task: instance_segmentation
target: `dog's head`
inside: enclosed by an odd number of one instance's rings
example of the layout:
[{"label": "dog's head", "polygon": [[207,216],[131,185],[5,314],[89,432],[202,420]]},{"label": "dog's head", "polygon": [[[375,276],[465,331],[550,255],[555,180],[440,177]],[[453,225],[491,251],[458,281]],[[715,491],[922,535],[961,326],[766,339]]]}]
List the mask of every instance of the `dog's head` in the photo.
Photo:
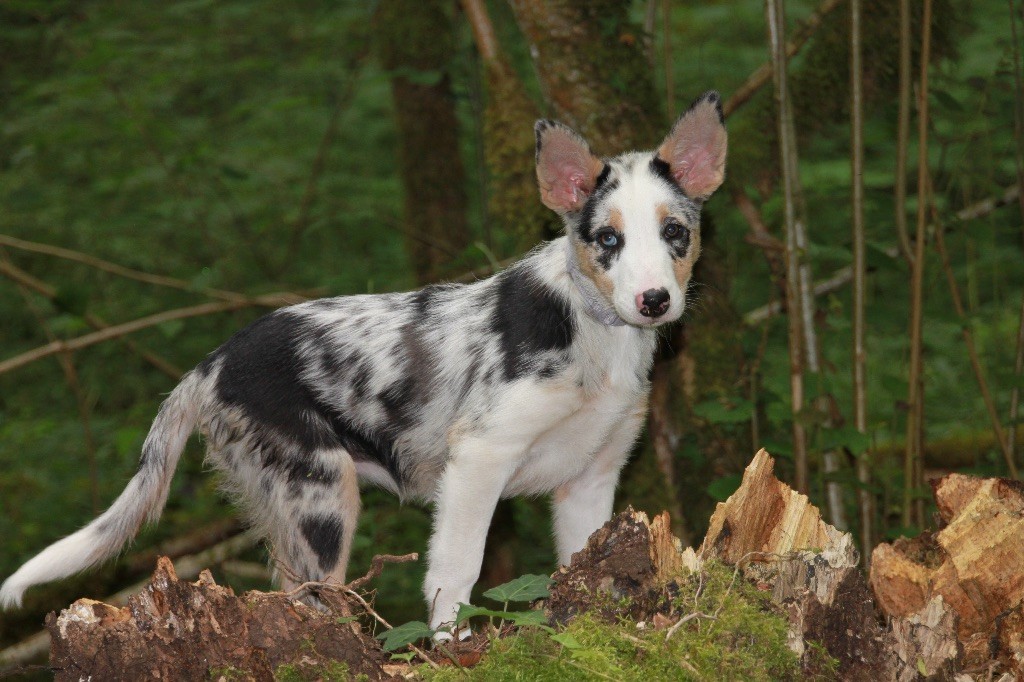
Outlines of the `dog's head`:
[{"label": "dog's head", "polygon": [[595,157],[584,139],[565,125],[545,120],[537,122],[537,175],[543,203],[563,216],[579,269],[624,322],[639,326],[651,326],[679,319],[685,307],[685,294],[700,247],[699,219],[702,203],[723,183],[727,140],[718,92],[708,92],[697,99],[675,124],[656,152],[628,153],[608,160]]}]

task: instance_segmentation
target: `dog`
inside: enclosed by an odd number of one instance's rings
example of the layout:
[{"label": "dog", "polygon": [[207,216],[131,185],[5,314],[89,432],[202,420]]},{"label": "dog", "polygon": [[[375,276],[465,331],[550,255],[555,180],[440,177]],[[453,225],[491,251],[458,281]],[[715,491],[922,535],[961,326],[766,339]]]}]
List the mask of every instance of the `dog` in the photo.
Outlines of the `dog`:
[{"label": "dog", "polygon": [[188,439],[197,428],[207,441],[207,457],[272,547],[278,583],[287,590],[305,581],[343,582],[360,507],[359,482],[377,485],[405,499],[434,503],[424,592],[433,628],[451,622],[479,576],[487,532],[497,501],[510,496],[551,494],[558,561],[564,564],[610,516],[619,475],[645,420],[658,327],[680,319],[699,247],[701,206],[724,180],[727,139],[719,94],[708,91],[681,115],[657,150],[602,159],[570,127],[545,119],[536,123],[536,173],[542,202],[563,217],[565,235],[541,245],[504,271],[476,283],[431,285],[413,292],[328,298],[279,309],[238,332],[186,375],[161,406],[144,443],[137,472],[107,512],[29,560],[0,587],[0,606],[18,606],[27,587],[71,575],[118,553],[144,523],[159,519],[175,468]]}]

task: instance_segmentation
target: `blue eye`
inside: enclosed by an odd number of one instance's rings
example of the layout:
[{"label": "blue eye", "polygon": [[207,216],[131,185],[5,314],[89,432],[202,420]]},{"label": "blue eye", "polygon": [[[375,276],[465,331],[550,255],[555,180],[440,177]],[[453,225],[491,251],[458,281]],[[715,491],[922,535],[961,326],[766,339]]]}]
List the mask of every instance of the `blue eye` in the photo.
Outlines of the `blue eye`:
[{"label": "blue eye", "polygon": [[616,247],[619,243],[619,239],[616,233],[610,229],[600,232],[596,238],[601,246],[608,249]]}]

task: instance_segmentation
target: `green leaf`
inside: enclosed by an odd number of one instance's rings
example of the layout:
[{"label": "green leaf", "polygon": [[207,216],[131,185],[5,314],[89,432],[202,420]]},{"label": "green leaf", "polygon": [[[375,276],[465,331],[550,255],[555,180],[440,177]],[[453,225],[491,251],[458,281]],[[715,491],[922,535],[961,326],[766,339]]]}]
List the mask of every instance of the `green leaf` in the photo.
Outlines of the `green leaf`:
[{"label": "green leaf", "polygon": [[496,610],[460,603],[456,618],[456,623],[462,625],[469,619],[477,616],[481,616],[509,621],[518,626],[538,626],[547,624],[547,620],[542,610],[513,611]]},{"label": "green leaf", "polygon": [[571,650],[579,649],[582,648],[582,644],[569,632],[563,632],[549,636],[551,640],[556,642],[565,648]]},{"label": "green leaf", "polygon": [[946,92],[941,90],[932,90],[932,94],[935,98],[937,102],[947,109],[953,112],[963,112],[963,106],[953,96]]},{"label": "green leaf", "polygon": [[853,427],[843,427],[834,429],[826,429],[821,432],[821,449],[826,451],[835,449],[844,448],[853,453],[860,453],[869,449],[871,444],[871,438],[866,434],[861,433]]},{"label": "green leaf", "polygon": [[383,641],[382,649],[386,652],[390,652],[422,639],[428,638],[434,635],[437,631],[420,621],[411,621],[379,634],[375,637]]},{"label": "green leaf", "polygon": [[539,574],[527,574],[509,582],[490,589],[483,593],[485,597],[502,602],[516,601],[521,602],[529,602],[549,596],[549,586],[553,582],[548,576]]},{"label": "green leaf", "polygon": [[407,663],[411,661],[417,654],[411,651],[409,652],[391,654],[391,660],[397,660],[402,661]]},{"label": "green leaf", "polygon": [[737,490],[742,480],[742,475],[738,474],[732,474],[714,480],[707,488],[707,493],[714,499],[721,502],[726,500],[730,496]]},{"label": "green leaf", "polygon": [[731,406],[715,400],[705,401],[694,406],[693,410],[696,415],[712,423],[719,424],[732,424],[741,423],[749,420],[753,413],[753,403],[744,399],[736,399]]}]

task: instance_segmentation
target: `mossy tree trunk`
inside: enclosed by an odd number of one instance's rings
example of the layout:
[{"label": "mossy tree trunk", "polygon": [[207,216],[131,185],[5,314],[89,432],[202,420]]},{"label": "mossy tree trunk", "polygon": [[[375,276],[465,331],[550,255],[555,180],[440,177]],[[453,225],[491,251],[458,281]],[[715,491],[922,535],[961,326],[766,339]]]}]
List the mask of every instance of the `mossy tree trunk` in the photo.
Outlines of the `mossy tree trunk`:
[{"label": "mossy tree trunk", "polygon": [[473,33],[475,42],[485,70],[486,99],[483,136],[484,151],[488,174],[488,218],[516,238],[518,251],[527,251],[541,241],[556,236],[561,228],[561,222],[556,215],[537,200],[534,154],[535,147],[534,124],[541,115],[540,108],[531,98],[523,82],[503,52],[494,30],[485,2],[481,0],[459,0]]},{"label": "mossy tree trunk", "polygon": [[418,282],[430,282],[449,272],[446,268],[471,242],[466,208],[465,175],[459,147],[458,126],[448,66],[454,47],[454,27],[450,4],[436,0],[421,0],[411,3],[394,0],[382,0],[378,5],[375,31],[377,52],[384,67],[392,72],[391,84],[398,126],[398,154],[404,193],[404,233],[409,257]]},{"label": "mossy tree trunk", "polygon": [[628,20],[631,2],[621,0],[510,0],[520,27],[530,45],[540,77],[543,91],[554,116],[582,134],[599,154],[617,153],[633,148],[648,148],[654,145],[665,132],[661,106],[654,88],[651,66],[644,54],[642,28]]}]

